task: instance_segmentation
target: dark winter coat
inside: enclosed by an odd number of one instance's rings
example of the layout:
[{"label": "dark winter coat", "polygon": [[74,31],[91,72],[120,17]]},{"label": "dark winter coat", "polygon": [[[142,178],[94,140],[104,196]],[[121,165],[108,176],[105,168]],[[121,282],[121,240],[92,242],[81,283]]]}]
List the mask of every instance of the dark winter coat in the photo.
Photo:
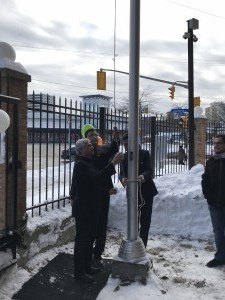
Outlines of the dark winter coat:
[{"label": "dark winter coat", "polygon": [[[107,144],[106,146],[105,144],[97,146],[97,147],[95,150],[94,156],[93,158],[94,164],[97,168],[98,170],[102,170],[103,168],[109,164],[110,159],[112,159],[115,154],[119,151],[118,144],[117,142],[113,140],[109,145]],[[108,190],[114,187],[113,186],[113,185],[111,176],[107,176],[103,179],[102,186],[102,190]]]},{"label": "dark winter coat", "polygon": [[187,160],[187,156],[184,149],[182,148],[180,148],[177,153],[177,159],[180,161]]},{"label": "dark winter coat", "polygon": [[[152,178],[153,177],[153,173],[150,164],[150,156],[149,151],[141,149],[139,149],[139,158],[138,175],[143,175],[146,181],[141,184],[141,189],[142,195],[145,200],[145,201],[149,198],[153,198],[154,196],[158,194],[158,192],[154,182]],[[121,164],[119,178],[121,182],[124,177],[127,178],[128,174],[128,153],[126,152],[124,156],[124,159]]]},{"label": "dark winter coat", "polygon": [[84,216],[88,218],[97,216],[99,211],[101,208],[100,198],[101,196],[101,190],[105,177],[110,177],[115,174],[115,170],[114,166],[110,162],[104,169],[100,170],[96,167],[92,159],[85,158],[80,156],[77,156],[73,171],[72,184],[71,183],[70,197],[73,201],[72,210],[72,214],[75,218],[77,214],[79,216]]},{"label": "dark winter coat", "polygon": [[217,206],[218,207],[224,207],[225,205],[225,160],[224,158],[216,159],[215,157],[211,157],[206,163],[205,170],[202,176],[202,189],[204,196],[207,200],[208,204]]},{"label": "dark winter coat", "polygon": [[[94,152],[93,161],[94,165],[96,166],[98,170],[102,170],[104,167],[108,165],[110,161],[113,157],[119,150],[119,147],[120,141],[118,141],[112,140],[111,144],[107,144],[99,145],[95,148]],[[113,188],[113,183],[110,175],[109,177],[105,177],[102,183],[102,190],[104,190],[105,191],[110,189]],[[75,161],[80,157],[76,154],[75,157]]]}]

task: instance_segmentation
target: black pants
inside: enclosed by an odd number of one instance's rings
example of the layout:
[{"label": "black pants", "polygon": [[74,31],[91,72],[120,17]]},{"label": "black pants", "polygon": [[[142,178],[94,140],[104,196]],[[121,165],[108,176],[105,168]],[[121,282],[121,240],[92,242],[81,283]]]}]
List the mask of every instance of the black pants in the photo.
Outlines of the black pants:
[{"label": "black pants", "polygon": [[95,242],[95,246],[93,250],[94,257],[97,259],[101,259],[101,256],[104,251],[105,247],[107,232],[108,215],[109,209],[110,195],[109,197],[108,191],[102,191],[101,198],[101,211],[99,216],[98,219],[96,231]]},{"label": "black pants", "polygon": [[75,217],[76,225],[75,223],[76,228],[76,232],[74,250],[74,276],[82,274],[87,271],[90,267],[94,241],[96,232],[96,224],[97,220],[92,216],[88,217]]},{"label": "black pants", "polygon": [[[148,196],[148,199],[144,199],[145,202],[143,206],[140,210],[139,217],[139,234],[146,248],[147,244],[148,238],[151,221],[152,209],[153,202],[153,198],[149,198]],[[140,205],[141,201],[139,198],[139,203]]]}]

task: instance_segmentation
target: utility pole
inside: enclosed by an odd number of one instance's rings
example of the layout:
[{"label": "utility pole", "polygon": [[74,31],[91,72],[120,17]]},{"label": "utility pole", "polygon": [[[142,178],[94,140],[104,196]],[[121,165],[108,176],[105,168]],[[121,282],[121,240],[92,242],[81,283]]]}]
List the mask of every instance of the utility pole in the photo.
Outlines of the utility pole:
[{"label": "utility pole", "polygon": [[187,21],[188,25],[188,32],[185,32],[183,36],[184,39],[188,39],[188,102],[189,116],[188,120],[189,136],[189,169],[190,169],[195,165],[194,152],[194,132],[195,128],[194,121],[194,73],[193,46],[193,42],[197,42],[198,38],[193,34],[193,30],[195,30],[199,28],[199,22],[198,20],[193,18]]}]

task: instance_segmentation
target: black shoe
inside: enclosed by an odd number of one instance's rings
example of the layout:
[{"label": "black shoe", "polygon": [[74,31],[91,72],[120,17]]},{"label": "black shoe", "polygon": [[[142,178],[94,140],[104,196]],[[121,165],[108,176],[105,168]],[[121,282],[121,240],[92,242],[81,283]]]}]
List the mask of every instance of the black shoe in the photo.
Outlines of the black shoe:
[{"label": "black shoe", "polygon": [[94,277],[89,274],[85,273],[81,273],[83,274],[78,274],[74,276],[75,279],[81,282],[86,283],[93,283],[94,279]]},{"label": "black shoe", "polygon": [[225,265],[225,260],[220,260],[214,259],[210,261],[205,265],[210,268],[211,268],[223,265]]},{"label": "black shoe", "polygon": [[94,257],[92,261],[92,267],[97,268],[102,268],[103,267],[103,263],[101,259],[97,258]]},{"label": "black shoe", "polygon": [[101,270],[101,268],[97,267],[93,267],[93,266],[89,268],[86,270],[86,272],[87,274],[92,275],[98,274]]}]

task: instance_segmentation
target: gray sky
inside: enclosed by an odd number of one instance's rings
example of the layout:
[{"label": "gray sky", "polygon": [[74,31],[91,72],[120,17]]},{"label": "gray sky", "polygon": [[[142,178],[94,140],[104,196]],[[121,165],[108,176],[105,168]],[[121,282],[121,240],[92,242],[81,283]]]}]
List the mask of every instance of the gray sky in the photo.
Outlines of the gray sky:
[{"label": "gray sky", "polygon": [[[58,1],[48,0],[0,0],[1,7],[0,16],[0,40],[12,44],[17,54],[16,61],[21,63],[32,77],[32,81],[29,85],[29,91],[41,92],[74,99],[79,99],[80,95],[101,93],[110,96],[114,96],[114,79],[113,72],[107,72],[107,91],[100,91],[96,90],[96,71],[101,68],[114,69],[114,32],[116,33],[115,38],[115,61],[116,69],[127,72],[129,71],[129,29],[130,0],[85,0],[81,1],[71,0]],[[199,19],[199,29],[193,32],[198,38],[198,42],[194,44],[194,60],[195,96],[201,97],[203,107],[208,106],[210,102],[223,100],[225,93],[224,81],[225,73],[225,57],[224,53],[225,37],[223,33],[225,25],[225,15],[223,7],[223,0],[206,1],[200,0],[181,0],[177,1],[163,0],[152,1],[148,0],[141,0],[141,15],[140,74],[169,81],[186,81],[188,77],[188,65],[187,40],[183,40],[183,35],[187,30],[187,20],[194,18]],[[145,89],[151,87],[151,100],[165,107],[187,102],[187,90],[176,86],[175,99],[172,103],[169,97],[169,84],[140,79],[140,88]],[[128,98],[128,76],[117,73],[115,86],[116,94],[116,102],[120,102],[123,98]],[[116,4],[116,24],[115,21],[115,2]]]}]

